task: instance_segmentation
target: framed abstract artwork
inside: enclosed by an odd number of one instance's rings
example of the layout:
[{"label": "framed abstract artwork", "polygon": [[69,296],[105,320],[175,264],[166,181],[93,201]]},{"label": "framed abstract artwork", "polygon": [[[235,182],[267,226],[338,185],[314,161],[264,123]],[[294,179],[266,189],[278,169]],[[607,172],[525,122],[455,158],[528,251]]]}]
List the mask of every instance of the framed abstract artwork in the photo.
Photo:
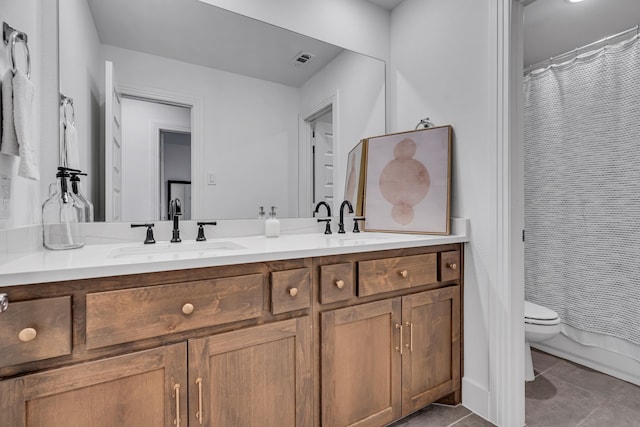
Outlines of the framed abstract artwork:
[{"label": "framed abstract artwork", "polygon": [[364,202],[365,230],[448,235],[450,231],[450,192],[451,172],[452,126],[441,126],[432,128],[380,136],[366,139],[364,149],[366,153],[365,167]]},{"label": "framed abstract artwork", "polygon": [[347,163],[345,185],[344,200],[350,201],[353,206],[356,215],[361,216],[363,211],[364,171],[364,163],[363,161],[366,157],[365,140],[361,140],[349,153]]}]

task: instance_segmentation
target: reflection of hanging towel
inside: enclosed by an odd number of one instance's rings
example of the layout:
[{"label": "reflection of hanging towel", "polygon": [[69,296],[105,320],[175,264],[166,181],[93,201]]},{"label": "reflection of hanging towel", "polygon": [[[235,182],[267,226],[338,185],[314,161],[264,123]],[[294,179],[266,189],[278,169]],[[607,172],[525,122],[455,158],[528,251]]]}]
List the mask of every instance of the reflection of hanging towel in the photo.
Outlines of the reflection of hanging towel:
[{"label": "reflection of hanging towel", "polygon": [[38,155],[36,145],[32,135],[34,122],[33,117],[33,105],[35,90],[34,85],[22,71],[17,70],[13,78],[13,111],[15,126],[15,131],[19,145],[20,163],[18,171],[18,175],[33,180],[39,180]]},{"label": "reflection of hanging towel", "polygon": [[11,70],[8,70],[2,79],[1,85],[2,87],[2,138],[0,142],[0,153],[16,156],[19,156],[19,147],[15,129],[13,103],[13,74]]},{"label": "reflection of hanging towel", "polygon": [[78,145],[77,132],[74,123],[68,122],[64,122],[64,141],[66,157],[66,163],[67,167],[74,169],[80,169],[80,165]]}]

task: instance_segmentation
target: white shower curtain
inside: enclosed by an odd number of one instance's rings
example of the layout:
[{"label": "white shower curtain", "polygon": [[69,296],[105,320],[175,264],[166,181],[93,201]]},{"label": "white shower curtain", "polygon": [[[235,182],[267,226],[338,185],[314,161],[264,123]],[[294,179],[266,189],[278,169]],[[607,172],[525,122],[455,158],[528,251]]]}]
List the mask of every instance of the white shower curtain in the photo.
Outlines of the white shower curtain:
[{"label": "white shower curtain", "polygon": [[599,345],[640,360],[640,41],[635,37],[629,41],[591,53],[569,63],[530,73],[524,80],[525,100],[525,291],[526,299],[558,311],[563,323],[563,332],[576,341],[589,345]]}]

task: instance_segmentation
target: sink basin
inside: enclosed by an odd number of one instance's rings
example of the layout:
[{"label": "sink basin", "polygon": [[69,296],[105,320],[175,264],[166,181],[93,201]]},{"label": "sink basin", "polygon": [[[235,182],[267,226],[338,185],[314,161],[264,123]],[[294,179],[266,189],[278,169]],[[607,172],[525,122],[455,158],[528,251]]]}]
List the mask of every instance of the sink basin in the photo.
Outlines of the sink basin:
[{"label": "sink basin", "polygon": [[187,241],[178,243],[170,243],[166,242],[146,245],[141,244],[133,246],[120,247],[111,251],[108,256],[112,258],[143,259],[147,259],[151,260],[158,259],[172,259],[189,258],[201,256],[211,256],[220,253],[247,248],[234,242],[228,241],[206,241],[202,242],[192,241]]}]

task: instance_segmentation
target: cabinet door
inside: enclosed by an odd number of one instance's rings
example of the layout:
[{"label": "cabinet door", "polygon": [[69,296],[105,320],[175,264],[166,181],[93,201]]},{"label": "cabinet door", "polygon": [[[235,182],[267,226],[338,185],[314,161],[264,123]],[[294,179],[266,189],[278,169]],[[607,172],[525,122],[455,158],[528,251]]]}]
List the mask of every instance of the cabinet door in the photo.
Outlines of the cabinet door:
[{"label": "cabinet door", "polygon": [[257,426],[268,427],[307,426],[312,425],[311,338],[311,324],[308,316],[244,329],[189,341],[190,426]]},{"label": "cabinet door", "polygon": [[[186,353],[186,344],[178,344],[64,368],[28,375],[0,382],[0,425],[15,427],[134,427],[187,426]],[[180,417],[176,421],[177,411]]]},{"label": "cabinet door", "polygon": [[321,316],[321,414],[323,426],[379,426],[384,425],[400,417],[401,405],[400,397],[401,377],[400,330],[401,300],[398,298],[325,312]]},{"label": "cabinet door", "polygon": [[405,349],[403,357],[402,404],[402,412],[403,416],[447,395],[460,388],[460,286],[452,286],[403,297],[402,306],[405,337]]}]

